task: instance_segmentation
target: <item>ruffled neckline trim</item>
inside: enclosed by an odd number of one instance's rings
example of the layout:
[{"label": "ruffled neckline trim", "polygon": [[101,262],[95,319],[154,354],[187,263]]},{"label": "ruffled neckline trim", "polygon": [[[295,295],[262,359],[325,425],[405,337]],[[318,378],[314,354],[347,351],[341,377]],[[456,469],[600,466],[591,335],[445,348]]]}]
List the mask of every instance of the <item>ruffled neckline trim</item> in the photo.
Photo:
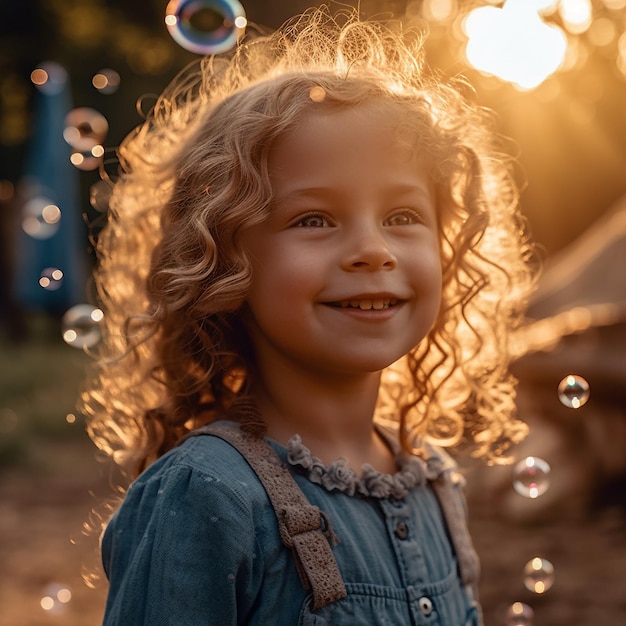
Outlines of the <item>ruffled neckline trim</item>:
[{"label": "ruffled neckline trim", "polygon": [[398,471],[392,475],[377,470],[369,464],[364,464],[360,476],[348,465],[346,458],[339,458],[327,466],[306,447],[297,433],[287,442],[287,460],[290,465],[299,468],[311,482],[319,485],[330,492],[338,491],[350,496],[357,495],[380,499],[390,498],[402,499],[415,487],[438,478],[445,469],[446,462],[431,446],[426,447],[428,454],[426,459],[402,452],[397,441],[381,429],[377,429],[394,453],[396,464]]}]

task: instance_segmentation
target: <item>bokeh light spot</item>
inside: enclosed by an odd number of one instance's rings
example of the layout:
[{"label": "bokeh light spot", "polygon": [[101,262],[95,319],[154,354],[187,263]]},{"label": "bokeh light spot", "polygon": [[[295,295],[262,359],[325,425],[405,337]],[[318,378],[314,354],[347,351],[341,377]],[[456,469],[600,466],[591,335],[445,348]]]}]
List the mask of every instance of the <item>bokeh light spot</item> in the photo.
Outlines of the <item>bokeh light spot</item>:
[{"label": "bokeh light spot", "polygon": [[61,216],[61,212],[58,206],[52,204],[44,206],[41,212],[42,219],[48,224],[56,224],[60,220]]},{"label": "bokeh light spot", "polygon": [[615,39],[617,35],[617,29],[614,21],[606,17],[599,17],[593,21],[587,35],[592,44],[598,47],[602,47],[610,45]]},{"label": "bokeh light spot", "polygon": [[60,93],[66,85],[68,78],[67,72],[62,66],[55,62],[48,61],[41,64],[31,72],[30,78],[32,83],[38,88],[38,90],[46,95],[54,95]]},{"label": "bokeh light spot", "polygon": [[311,87],[309,94],[309,98],[314,102],[323,102],[326,97],[326,92],[324,88],[318,85]]},{"label": "bokeh light spot", "polygon": [[43,591],[40,600],[40,605],[43,610],[49,613],[54,613],[56,614],[63,613],[72,599],[72,592],[67,586],[57,583],[50,583]]},{"label": "bokeh light spot", "polygon": [[592,6],[590,0],[561,0],[559,4],[559,12],[565,27],[571,34],[580,34],[586,31],[590,26],[592,22],[593,12]]},{"label": "bokeh light spot", "polygon": [[118,90],[121,80],[119,73],[113,69],[105,68],[96,73],[92,78],[92,84],[97,91],[105,95],[109,95],[114,93]]},{"label": "bokeh light spot", "polygon": [[458,12],[458,7],[457,0],[424,0],[422,10],[424,16],[426,20],[441,22],[448,21],[454,18]]},{"label": "bokeh light spot", "polygon": [[559,27],[545,23],[541,18],[534,3],[527,0],[507,0],[503,7],[481,6],[471,11],[465,18],[464,29],[468,37],[466,55],[469,61],[476,69],[498,77],[523,89],[532,89],[536,87],[557,70],[564,60],[567,47],[567,41],[564,33]]}]

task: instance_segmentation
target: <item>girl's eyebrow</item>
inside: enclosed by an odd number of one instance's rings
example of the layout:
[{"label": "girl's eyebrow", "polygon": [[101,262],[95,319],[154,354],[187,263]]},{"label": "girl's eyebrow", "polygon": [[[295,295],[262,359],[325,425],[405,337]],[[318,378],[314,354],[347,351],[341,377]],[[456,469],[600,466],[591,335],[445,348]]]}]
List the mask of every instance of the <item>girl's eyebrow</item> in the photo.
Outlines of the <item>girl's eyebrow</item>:
[{"label": "girl's eyebrow", "polygon": [[[275,196],[278,201],[292,200],[302,198],[306,199],[311,198],[321,198],[334,197],[342,195],[342,190],[332,186],[308,186],[306,187],[295,187]],[[384,192],[399,196],[418,193],[429,201],[432,197],[432,192],[427,185],[416,183],[406,183],[400,182],[390,184],[384,188]]]}]

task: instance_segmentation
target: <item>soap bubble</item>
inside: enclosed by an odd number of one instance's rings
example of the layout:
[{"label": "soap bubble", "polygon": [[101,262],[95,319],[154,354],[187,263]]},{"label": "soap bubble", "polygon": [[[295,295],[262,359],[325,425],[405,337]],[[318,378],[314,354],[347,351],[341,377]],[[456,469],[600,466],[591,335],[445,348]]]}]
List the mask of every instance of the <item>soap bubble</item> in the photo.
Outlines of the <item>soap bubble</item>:
[{"label": "soap bubble", "polygon": [[38,281],[40,286],[48,291],[55,291],[60,288],[64,277],[62,270],[53,267],[49,267],[42,270]]},{"label": "soap bubble", "polygon": [[103,313],[99,308],[86,304],[80,304],[72,307],[65,313],[62,319],[62,335],[65,342],[69,345],[78,349],[91,348],[98,344],[102,337],[101,334],[100,324],[104,318]]},{"label": "soap bubble", "polygon": [[49,198],[42,196],[36,196],[29,199],[24,205],[22,209],[22,228],[24,232],[35,239],[47,239],[55,235],[59,228],[59,224],[61,217],[61,212],[58,206]]},{"label": "soap bubble", "polygon": [[524,584],[527,589],[538,594],[542,594],[549,590],[554,585],[554,568],[551,562],[543,558],[535,557],[524,566]]},{"label": "soap bubble", "polygon": [[118,72],[109,68],[103,68],[92,77],[92,84],[99,92],[105,95],[109,95],[116,92],[120,84],[120,76]]},{"label": "soap bubble", "polygon": [[170,0],[166,8],[165,17],[165,24],[174,41],[187,50],[202,55],[222,53],[232,49],[243,35],[247,22],[243,6],[236,0]]},{"label": "soap bubble", "polygon": [[67,607],[72,598],[72,592],[67,586],[57,583],[51,583],[44,588],[40,601],[40,605],[43,610],[49,613],[62,613]]},{"label": "soap bubble", "polygon": [[521,495],[533,499],[538,497],[545,493],[549,486],[549,481],[550,465],[544,460],[537,457],[529,456],[517,463],[514,468],[514,475],[513,488]]},{"label": "soap bubble", "polygon": [[38,89],[38,90],[46,95],[53,95],[61,93],[67,82],[68,78],[67,72],[62,66],[55,62],[49,61],[42,63],[33,70],[30,75],[31,81]]},{"label": "soap bubble", "polygon": [[66,142],[77,152],[89,152],[96,146],[102,144],[107,135],[109,129],[109,125],[105,117],[97,111],[91,108],[85,107],[76,108],[69,112],[65,118],[63,136]]},{"label": "soap bubble", "polygon": [[102,160],[105,151],[102,145],[96,145],[90,150],[82,152],[73,152],[70,157],[70,162],[78,169],[85,171],[94,170],[98,168]]},{"label": "soap bubble", "polygon": [[569,408],[577,409],[583,406],[588,400],[590,395],[589,384],[583,377],[576,375],[568,375],[560,381],[558,388],[558,395],[559,399],[563,405]]},{"label": "soap bubble", "polygon": [[534,612],[532,608],[526,604],[521,602],[514,602],[508,609],[505,616],[505,626],[532,626],[533,624]]},{"label": "soap bubble", "polygon": [[107,213],[109,208],[109,204],[113,188],[110,182],[104,180],[100,180],[93,184],[90,189],[90,203],[93,208],[102,213]]}]

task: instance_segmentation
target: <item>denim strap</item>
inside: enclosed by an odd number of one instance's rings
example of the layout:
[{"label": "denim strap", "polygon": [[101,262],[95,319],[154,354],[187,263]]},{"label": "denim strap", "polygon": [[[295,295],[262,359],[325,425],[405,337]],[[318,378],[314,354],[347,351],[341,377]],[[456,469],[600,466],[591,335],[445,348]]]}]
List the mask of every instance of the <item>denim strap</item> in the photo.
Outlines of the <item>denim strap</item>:
[{"label": "denim strap", "polygon": [[273,449],[264,439],[242,431],[236,424],[224,422],[214,422],[191,432],[188,436],[207,434],[219,437],[238,450],[258,476],[275,511],[282,543],[292,550],[297,570],[304,588],[312,591],[314,611],[347,596],[345,586],[330,544],[335,538],[326,515],[308,501],[287,468],[281,461]]}]

